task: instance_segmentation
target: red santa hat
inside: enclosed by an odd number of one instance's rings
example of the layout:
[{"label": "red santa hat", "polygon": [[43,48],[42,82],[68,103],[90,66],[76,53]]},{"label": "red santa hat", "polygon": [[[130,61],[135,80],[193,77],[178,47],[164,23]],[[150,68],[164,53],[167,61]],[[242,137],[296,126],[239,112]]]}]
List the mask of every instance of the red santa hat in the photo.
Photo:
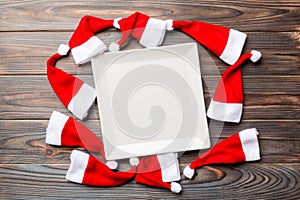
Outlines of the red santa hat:
[{"label": "red santa hat", "polygon": [[[163,178],[161,165],[157,155],[153,155],[151,156],[141,157],[139,161],[139,162],[135,179],[137,183],[143,184],[155,187],[165,188],[170,190],[175,193],[180,193],[182,189],[181,185],[179,183],[175,182],[168,183],[163,181]],[[180,178],[180,173],[179,175],[179,180]],[[178,169],[179,171],[179,166]]]},{"label": "red santa hat", "polygon": [[[103,143],[99,138],[86,127],[82,124],[74,119],[54,110],[50,118],[46,132],[46,143],[52,145],[72,147],[76,147],[78,146],[83,148],[89,151],[98,153],[106,160]],[[116,169],[119,164],[115,161],[106,161],[107,166],[112,169]]]},{"label": "red santa hat", "polygon": [[210,118],[217,120],[229,122],[233,122],[237,123],[240,122],[243,106],[243,96],[242,75],[241,66],[245,61],[249,59],[253,62],[257,62],[261,57],[261,53],[257,51],[253,50],[252,51],[241,56],[239,60],[233,65],[227,68],[223,74],[220,80],[213,98],[210,104],[206,115]]},{"label": "red santa hat", "polygon": [[104,164],[98,159],[86,153],[77,150],[73,150],[70,159],[71,159],[71,163],[66,175],[66,179],[73,182],[93,186],[116,186],[121,185],[127,182],[133,178],[135,174],[136,170],[136,166],[133,166],[129,171],[125,172],[117,172],[113,171]]},{"label": "red santa hat", "polygon": [[81,80],[55,67],[56,62],[61,58],[68,54],[70,47],[74,59],[77,64],[82,64],[89,61],[94,56],[100,53],[103,53],[107,48],[103,42],[97,37],[96,37],[95,33],[113,26],[114,20],[106,20],[90,16],[84,16],[80,21],[78,26],[72,36],[69,42],[69,46],[65,45],[60,45],[57,53],[50,57],[47,62],[47,71],[48,79],[52,87],[62,102],[77,118],[81,119],[85,118],[90,107],[94,101],[96,96],[94,88],[85,83]]},{"label": "red santa hat", "polygon": [[230,164],[239,163],[247,161],[254,161],[260,159],[260,153],[258,140],[257,136],[258,134],[257,129],[253,128],[251,129],[247,129],[235,134],[228,138],[217,144],[210,150],[199,157],[193,161],[190,165],[185,168],[183,172],[186,177],[190,179],[194,176],[195,169],[206,165],[217,164]]},{"label": "red santa hat", "polygon": [[58,52],[50,57],[47,62],[47,73],[48,79],[53,89],[61,101],[66,107],[70,111],[78,118],[82,120],[87,116],[89,108],[90,108],[96,97],[95,93],[95,89],[81,80],[67,73],[62,70],[55,67],[56,62],[67,54],[69,50],[69,47],[65,45],[59,45]]},{"label": "red santa hat", "polygon": [[94,34],[102,30],[109,28],[113,26],[114,20],[107,20],[91,16],[85,16],[80,20],[79,25],[78,25],[69,42],[69,45],[71,49],[72,54],[76,64],[82,64],[89,61],[94,56],[98,54],[100,54],[106,51],[107,49],[106,45],[102,42],[103,41]]},{"label": "red santa hat", "polygon": [[153,18],[139,12],[135,12],[135,13],[126,18],[118,18],[114,20],[114,27],[120,29],[122,34],[122,38],[116,43],[112,43],[109,48],[110,51],[118,51],[123,44],[125,43],[129,36],[136,38],[142,46],[147,47],[153,47],[158,46],[162,44],[164,38],[165,32],[168,26],[168,21],[161,20]]},{"label": "red santa hat", "polygon": [[233,29],[203,22],[193,21],[173,21],[172,28],[179,29],[196,40],[198,42],[214,53],[216,55],[225,62],[232,65],[237,61],[240,56],[247,36],[246,34]]}]

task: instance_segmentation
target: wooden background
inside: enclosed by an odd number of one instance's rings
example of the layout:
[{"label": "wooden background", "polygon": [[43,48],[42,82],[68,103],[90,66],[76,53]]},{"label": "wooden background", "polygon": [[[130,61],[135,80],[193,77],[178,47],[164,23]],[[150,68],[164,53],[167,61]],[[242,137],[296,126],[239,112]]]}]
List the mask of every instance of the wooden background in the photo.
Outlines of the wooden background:
[{"label": "wooden background", "polygon": [[[0,56],[0,99],[0,199],[37,199],[46,198],[61,199],[74,197],[85,198],[143,198],[226,199],[230,198],[261,199],[300,199],[300,62],[300,3],[295,0],[286,0],[270,1],[266,0],[226,1],[217,2],[213,0],[193,1],[185,1],[167,0],[158,2],[146,1],[58,1],[9,0],[0,2]],[[263,54],[263,58],[259,64],[248,63],[243,69],[245,94],[245,103],[243,119],[240,124],[225,124],[220,140],[238,131],[247,128],[256,127],[260,132],[261,161],[257,162],[226,166],[220,165],[205,167],[197,170],[199,175],[192,181],[182,179],[183,194],[177,195],[163,189],[153,188],[137,184],[133,181],[120,187],[104,188],[89,187],[68,182],[64,177],[69,164],[70,148],[62,148],[45,145],[45,130],[51,111],[56,110],[69,115],[52,90],[46,78],[46,59],[55,52],[59,44],[67,42],[81,17],[87,14],[105,18],[125,17],[135,11],[140,11],[157,18],[168,19],[201,20],[207,22],[231,27],[247,33],[248,37],[244,52],[254,49],[260,50]],[[206,106],[211,98],[206,86],[217,82],[218,78],[212,69],[216,64],[222,73],[227,66],[200,46],[200,53],[204,83],[206,87]],[[57,65],[70,73],[76,74],[88,82],[92,82],[90,64],[83,65],[79,70],[70,56]],[[173,32],[167,34],[165,44],[183,43],[193,41],[182,33]],[[97,110],[94,106],[89,118],[84,124],[99,134]],[[108,45],[120,35],[114,29],[98,34]],[[182,168],[192,161],[199,152],[189,152],[179,159]],[[127,48],[133,48],[138,45],[133,40]]]}]

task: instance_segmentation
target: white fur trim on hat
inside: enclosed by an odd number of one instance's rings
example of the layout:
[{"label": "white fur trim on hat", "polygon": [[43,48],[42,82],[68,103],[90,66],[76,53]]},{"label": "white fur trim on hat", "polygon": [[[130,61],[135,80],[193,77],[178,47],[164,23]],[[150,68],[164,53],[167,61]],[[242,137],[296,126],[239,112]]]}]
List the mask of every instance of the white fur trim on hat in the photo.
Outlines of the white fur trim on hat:
[{"label": "white fur trim on hat", "polygon": [[120,17],[115,19],[114,18],[113,26],[118,29],[120,29],[120,26],[118,22],[123,18]]},{"label": "white fur trim on hat", "polygon": [[182,188],[180,184],[176,182],[172,182],[171,185],[171,191],[175,193],[180,193],[182,189]]},{"label": "white fur trim on hat", "polygon": [[176,181],[180,180],[180,173],[178,160],[175,154],[176,153],[166,153],[164,154],[158,154],[157,157],[158,160],[161,168],[162,177],[162,181],[165,182],[169,182]]},{"label": "white fur trim on hat", "polygon": [[219,102],[212,100],[207,111],[207,116],[212,119],[219,120],[219,121],[234,122],[236,123],[240,122],[241,117],[243,108],[243,104],[241,103],[225,103]]},{"label": "white fur trim on hat", "polygon": [[185,167],[185,169],[183,171],[184,176],[190,179],[192,179],[192,177],[193,177],[195,173],[195,169],[191,169],[190,166],[189,166]]},{"label": "white fur trim on hat", "polygon": [[114,43],[111,43],[109,47],[109,51],[114,52],[116,52],[120,50],[120,45],[118,43],[112,42]]},{"label": "white fur trim on hat", "polygon": [[252,56],[251,56],[250,60],[255,63],[256,61],[257,63],[258,59],[259,61],[262,56],[261,52],[254,50],[251,51]]},{"label": "white fur trim on hat", "polygon": [[49,120],[48,125],[46,132],[46,142],[47,144],[56,145],[61,145],[61,135],[64,127],[69,117],[59,112],[55,111],[54,110]]},{"label": "white fur trim on hat", "polygon": [[145,47],[155,47],[160,45],[163,41],[167,25],[167,21],[166,23],[165,21],[153,18],[149,18],[140,40],[140,44]]},{"label": "white fur trim on hat", "polygon": [[96,36],[93,36],[90,38],[85,42],[79,46],[73,48],[71,51],[76,64],[82,64],[87,62],[91,60],[92,57],[98,54],[100,54],[106,51],[107,49],[106,45]]},{"label": "white fur trim on hat", "polygon": [[129,161],[132,166],[138,166],[139,162],[139,158],[135,157],[131,158],[130,157]]},{"label": "white fur trim on hat", "polygon": [[88,112],[89,109],[95,100],[96,96],[95,91],[95,89],[89,85],[85,83],[83,83],[83,84],[77,93],[71,100],[68,105],[68,110],[70,110],[75,116],[81,120],[85,118],[87,116]]},{"label": "white fur trim on hat", "polygon": [[173,30],[174,30],[173,25],[173,20],[171,19],[167,19],[169,20],[165,20],[166,24],[166,29],[170,31]]},{"label": "white fur trim on hat", "polygon": [[230,29],[228,38],[227,43],[220,57],[223,61],[231,65],[233,65],[239,58],[241,54],[244,44],[246,40],[247,35],[246,34],[233,29]]},{"label": "white fur trim on hat", "polygon": [[260,153],[258,139],[257,137],[258,133],[256,129],[254,128],[250,129],[247,129],[239,132],[239,135],[244,153],[246,158],[246,161],[251,161],[260,160]]},{"label": "white fur trim on hat", "polygon": [[58,48],[57,53],[61,55],[67,55],[68,51],[69,53],[70,47],[69,46],[64,44],[60,44]]},{"label": "white fur trim on hat", "polygon": [[117,169],[118,165],[118,162],[114,160],[110,160],[112,161],[106,161],[106,166],[107,166],[111,169],[113,169],[111,170]]},{"label": "white fur trim on hat", "polygon": [[87,166],[89,158],[89,154],[87,154],[83,152],[77,150],[73,150],[70,157],[71,161],[71,163],[66,175],[66,179],[70,181],[78,183],[82,183],[84,176],[85,170]]}]

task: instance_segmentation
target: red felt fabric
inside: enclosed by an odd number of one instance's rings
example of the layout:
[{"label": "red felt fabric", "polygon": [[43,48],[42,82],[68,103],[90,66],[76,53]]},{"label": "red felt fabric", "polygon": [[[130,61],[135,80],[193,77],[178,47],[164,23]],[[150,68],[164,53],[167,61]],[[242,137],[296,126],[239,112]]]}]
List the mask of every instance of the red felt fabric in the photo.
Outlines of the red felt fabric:
[{"label": "red felt fabric", "polygon": [[238,61],[233,65],[227,68],[226,70],[223,74],[215,92],[213,99],[215,101],[226,103],[243,103],[243,97],[244,97],[243,93],[242,72],[242,63],[251,58],[252,54],[251,53],[247,53],[242,55]]},{"label": "red felt fabric", "polygon": [[120,29],[122,36],[122,37],[118,42],[118,43],[120,46],[124,44],[129,37],[131,36],[135,38],[139,41],[142,36],[143,33],[146,25],[150,17],[139,12],[136,12],[131,15],[118,21],[119,25],[120,25]]},{"label": "red felt fabric", "polygon": [[227,43],[228,38],[230,29],[226,27],[210,24],[203,22],[193,21],[187,22],[189,21],[173,21],[173,28],[182,30],[185,33],[193,38],[198,42],[207,48],[211,51],[218,56],[220,56],[225,48]]},{"label": "red felt fabric", "polygon": [[80,21],[78,25],[69,42],[69,45],[71,49],[75,47],[79,46],[85,42],[90,38],[96,35],[94,34],[102,30],[109,28],[113,26],[113,20],[107,20],[91,16],[84,16]]},{"label": "red felt fabric", "polygon": [[89,157],[88,163],[87,165],[82,182],[82,184],[84,184],[94,186],[116,186],[121,185],[127,182],[133,178],[135,174],[136,168],[135,166],[130,169],[129,171],[125,172],[114,172],[98,159],[96,157],[90,156]]},{"label": "red felt fabric", "polygon": [[60,69],[56,68],[55,67],[56,62],[64,56],[62,56],[57,53],[56,53],[49,58],[47,62],[47,73],[48,79],[53,89],[63,104],[67,107],[72,98],[75,96],[83,84],[83,81],[79,79],[74,76],[67,73]]},{"label": "red felt fabric", "polygon": [[158,187],[169,189],[171,189],[171,185],[170,183],[166,183],[162,181],[162,177],[160,165],[156,155],[151,155],[153,156],[148,156],[140,158],[139,163],[137,170],[136,178],[135,178],[137,183],[144,184],[149,186]]},{"label": "red felt fabric", "polygon": [[62,131],[61,138],[61,146],[79,146],[89,151],[98,153],[106,160],[103,143],[102,142],[99,138],[86,127],[82,124],[74,119],[70,117],[67,121]]},{"label": "red felt fabric", "polygon": [[144,14],[137,12],[133,14],[137,15],[136,20],[135,27],[133,28],[135,28],[133,32],[132,31],[132,36],[138,40],[138,42],[141,38],[148,21],[150,17]]},{"label": "red felt fabric", "polygon": [[190,168],[194,169],[197,168],[207,165],[214,164],[228,164],[244,162],[246,158],[244,153],[243,150],[241,143],[238,132],[230,137],[222,141],[216,145],[210,150],[203,154],[191,163]]}]

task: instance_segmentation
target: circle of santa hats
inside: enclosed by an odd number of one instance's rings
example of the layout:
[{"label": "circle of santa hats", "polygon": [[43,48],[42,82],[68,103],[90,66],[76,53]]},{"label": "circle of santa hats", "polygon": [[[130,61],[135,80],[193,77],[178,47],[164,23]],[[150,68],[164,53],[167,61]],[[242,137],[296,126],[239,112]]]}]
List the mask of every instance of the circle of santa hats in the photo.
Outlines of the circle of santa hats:
[{"label": "circle of santa hats", "polygon": [[247,161],[255,161],[260,159],[260,152],[259,148],[258,137],[257,138],[258,133],[256,129],[252,128],[253,129],[246,129],[237,133],[215,145],[212,149],[206,152],[196,159],[188,166],[184,169],[183,173],[187,178],[191,179],[194,175],[196,167],[197,169],[206,165],[217,164],[232,164],[239,163]]},{"label": "circle of santa hats", "polygon": [[[118,27],[119,25],[123,38],[123,32],[130,30],[131,26],[138,30],[129,32],[131,34],[124,34],[124,38],[118,45],[118,47],[124,43],[129,36],[133,36],[145,47],[157,46],[161,44],[164,38],[165,30],[179,29],[192,37],[201,44],[218,56],[224,61],[230,64],[234,63],[238,60],[246,38],[246,34],[228,28],[196,21],[188,22],[184,21],[162,20],[154,20],[147,16],[140,13],[135,13],[133,17],[127,17],[133,20],[128,22],[126,17],[123,21],[119,19],[113,20],[106,20],[90,16],[83,17],[71,38],[69,42],[69,46],[63,45],[60,46],[57,53],[50,57],[47,63],[47,74],[50,83],[57,95],[63,103],[77,118],[82,119],[86,116],[89,108],[94,101],[95,97],[95,93],[94,88],[86,84],[81,80],[55,67],[56,62],[67,54],[71,48],[74,59],[77,64],[82,64],[89,61],[94,56],[107,50],[107,46],[94,34],[97,32],[113,26]],[[111,171],[104,163],[98,165],[104,167]],[[72,158],[77,158],[76,153]]]},{"label": "circle of santa hats", "polygon": [[250,53],[243,54],[238,60],[238,61],[231,66],[226,69],[221,78],[218,84],[217,88],[207,111],[207,116],[210,118],[221,121],[232,122],[239,123],[241,118],[243,107],[243,94],[242,75],[242,71],[241,66],[245,61],[249,59],[253,62],[257,62],[261,57],[261,53],[253,49]]}]

